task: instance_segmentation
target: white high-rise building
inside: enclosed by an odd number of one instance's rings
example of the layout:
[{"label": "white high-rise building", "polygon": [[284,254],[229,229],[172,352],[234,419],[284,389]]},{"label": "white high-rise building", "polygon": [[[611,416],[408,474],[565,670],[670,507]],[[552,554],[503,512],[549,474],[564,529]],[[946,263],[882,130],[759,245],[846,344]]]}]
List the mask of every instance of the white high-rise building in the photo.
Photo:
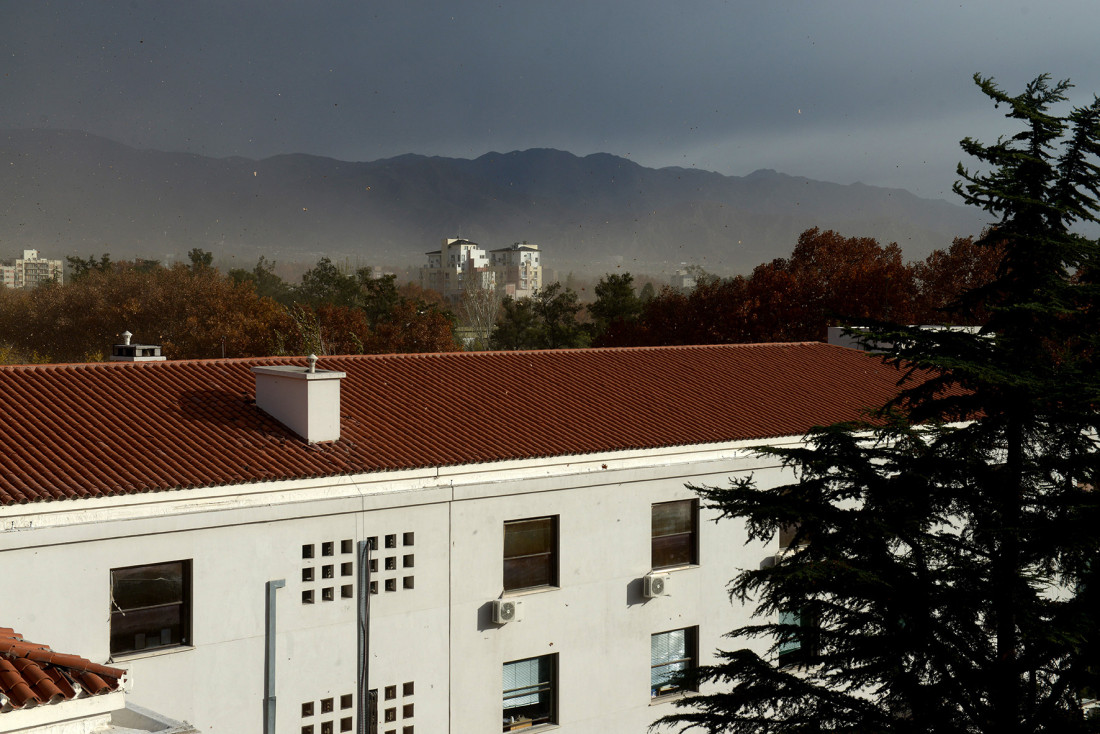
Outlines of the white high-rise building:
[{"label": "white high-rise building", "polygon": [[59,283],[63,283],[63,260],[52,260],[40,257],[38,250],[34,249],[23,250],[23,257],[15,260],[12,265],[0,265],[0,284],[7,287],[16,288],[33,288],[49,280],[55,280]]},{"label": "white high-rise building", "polygon": [[543,285],[542,270],[538,245],[525,242],[490,251],[490,265],[495,274],[496,284],[503,289],[505,294],[517,298],[530,297]]},{"label": "white high-rise building", "polygon": [[531,296],[543,285],[539,246],[524,242],[487,252],[476,243],[458,238],[444,238],[440,249],[427,253],[429,263],[420,269],[420,287],[435,290],[451,301],[461,300],[467,282],[472,278],[478,287],[501,289],[504,295],[520,298]]},{"label": "white high-rise building", "polygon": [[494,287],[493,274],[489,269],[488,255],[478,244],[461,238],[443,238],[440,250],[428,252],[428,265],[420,268],[420,283],[421,287],[439,292],[448,300],[457,301],[461,299],[467,277],[479,280],[478,286],[485,288]]}]

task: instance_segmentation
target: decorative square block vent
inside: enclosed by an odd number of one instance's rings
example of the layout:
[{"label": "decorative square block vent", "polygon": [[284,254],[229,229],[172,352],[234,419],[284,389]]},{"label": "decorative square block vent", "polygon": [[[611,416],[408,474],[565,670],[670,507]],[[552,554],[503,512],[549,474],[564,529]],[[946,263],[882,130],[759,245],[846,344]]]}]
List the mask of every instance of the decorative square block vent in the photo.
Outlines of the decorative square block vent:
[{"label": "decorative square block vent", "polygon": [[669,595],[669,589],[670,575],[666,573],[649,573],[643,579],[643,595],[647,598],[653,598]]},{"label": "decorative square block vent", "polygon": [[523,620],[523,601],[501,599],[493,600],[492,617],[494,624],[505,624],[510,622]]}]

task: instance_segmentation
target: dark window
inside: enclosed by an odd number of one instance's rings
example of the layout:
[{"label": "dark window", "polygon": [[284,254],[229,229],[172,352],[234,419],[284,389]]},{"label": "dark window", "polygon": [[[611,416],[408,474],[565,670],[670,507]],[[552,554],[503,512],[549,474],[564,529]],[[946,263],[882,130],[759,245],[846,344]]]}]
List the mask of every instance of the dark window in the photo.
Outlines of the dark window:
[{"label": "dark window", "polygon": [[799,523],[793,523],[795,524],[779,526],[779,546],[781,550],[789,548],[793,543],[796,535],[799,529]]},{"label": "dark window", "polygon": [[818,625],[814,616],[807,608],[796,611],[781,612],[779,616],[779,624],[793,626],[779,632],[779,644],[778,651],[780,667],[803,665],[811,663],[818,653]]},{"label": "dark window", "polygon": [[177,561],[167,563],[111,569],[111,614],[110,647],[112,655],[116,655],[191,644],[190,616],[191,594],[191,561]]},{"label": "dark window", "polygon": [[698,563],[697,548],[697,516],[698,505],[696,500],[682,500],[672,502],[656,503],[652,505],[652,568],[657,569]]},{"label": "dark window", "polygon": [[697,628],[691,627],[651,635],[651,697],[658,697],[678,692],[684,689],[677,676],[697,667]]},{"label": "dark window", "polygon": [[507,732],[547,723],[553,723],[555,719],[556,655],[548,655],[503,664],[503,731]]},{"label": "dark window", "polygon": [[556,517],[544,517],[506,522],[504,526],[504,549],[503,574],[505,591],[557,585],[557,540]]}]

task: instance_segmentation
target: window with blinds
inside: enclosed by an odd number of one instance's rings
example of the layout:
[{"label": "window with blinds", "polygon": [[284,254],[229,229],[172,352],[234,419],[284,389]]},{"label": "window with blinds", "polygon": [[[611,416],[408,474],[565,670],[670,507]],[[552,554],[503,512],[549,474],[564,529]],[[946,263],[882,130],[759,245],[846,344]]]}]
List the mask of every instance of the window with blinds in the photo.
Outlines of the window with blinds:
[{"label": "window with blinds", "polygon": [[655,698],[676,693],[684,689],[679,676],[697,665],[697,627],[690,627],[651,635],[651,697]]},{"label": "window with blinds", "polygon": [[503,731],[507,732],[555,722],[556,655],[547,655],[503,664]]}]

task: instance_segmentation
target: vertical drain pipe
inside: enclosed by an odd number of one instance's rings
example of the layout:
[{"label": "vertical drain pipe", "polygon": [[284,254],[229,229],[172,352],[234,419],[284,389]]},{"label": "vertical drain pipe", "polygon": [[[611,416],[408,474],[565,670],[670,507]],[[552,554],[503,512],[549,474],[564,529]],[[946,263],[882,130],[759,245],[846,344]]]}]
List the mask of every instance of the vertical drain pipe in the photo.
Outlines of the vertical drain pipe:
[{"label": "vertical drain pipe", "polygon": [[357,734],[370,734],[368,718],[369,708],[369,635],[370,585],[371,578],[370,565],[371,546],[369,541],[358,541],[357,556],[359,570],[358,577],[357,620],[357,713],[358,723]]},{"label": "vertical drain pipe", "polygon": [[263,730],[265,734],[275,734],[276,697],[275,692],[276,650],[276,590],[285,586],[285,579],[266,581],[266,592],[265,615],[266,624],[265,641],[265,658]]}]

